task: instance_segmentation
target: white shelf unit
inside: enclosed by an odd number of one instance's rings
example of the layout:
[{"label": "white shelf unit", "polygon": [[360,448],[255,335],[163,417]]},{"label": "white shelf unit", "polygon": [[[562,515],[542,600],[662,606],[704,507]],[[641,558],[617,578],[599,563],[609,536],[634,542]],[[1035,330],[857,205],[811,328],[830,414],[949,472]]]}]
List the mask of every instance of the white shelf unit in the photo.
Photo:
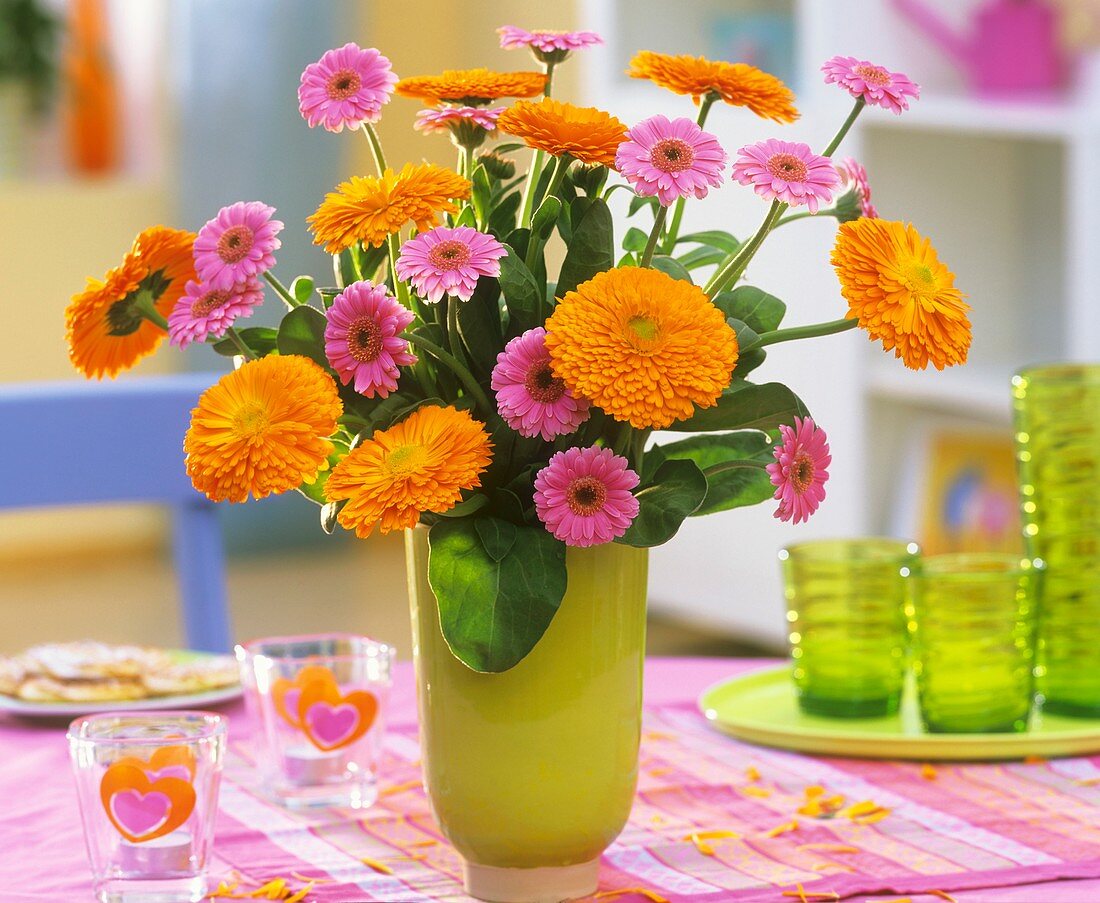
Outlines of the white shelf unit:
[{"label": "white shelf unit", "polygon": [[[847,93],[821,82],[820,65],[835,54],[854,55],[905,72],[922,85],[922,97],[901,117],[877,108],[867,109],[837,156],[855,156],[866,164],[880,216],[912,222],[931,239],[973,307],[974,343],[966,367],[912,372],[860,332],[775,348],[756,376],[789,383],[829,433],[833,456],[827,502],[808,524],[794,527],[771,520],[768,505],[687,522],[677,539],[653,553],[650,601],[654,608],[757,639],[780,643],[785,635],[776,552],[784,544],[810,538],[898,531],[897,506],[913,502],[899,495],[900,470],[908,466],[915,446],[934,429],[1010,430],[1010,374],[1021,365],[1047,359],[1100,359],[1100,111],[1074,102],[992,102],[970,98],[952,66],[882,0],[705,1],[673,7],[655,0],[578,0],[580,24],[603,34],[608,45],[585,54],[585,102],[605,107],[630,124],[655,113],[693,117],[691,102],[623,75],[632,52],[643,49],[714,57],[715,16],[736,11],[789,14],[795,40],[792,82],[803,116],[794,126],[778,126],[717,104],[707,123],[732,157],[742,145],[773,136],[823,146],[851,107]],[[787,326],[835,318],[847,309],[828,261],[835,221],[798,223],[769,238],[746,278],[788,302]],[[728,183],[712,198],[688,206],[687,229],[723,226],[742,236],[754,230],[765,209],[747,188]],[[941,1],[946,14],[963,19],[976,0]]]}]

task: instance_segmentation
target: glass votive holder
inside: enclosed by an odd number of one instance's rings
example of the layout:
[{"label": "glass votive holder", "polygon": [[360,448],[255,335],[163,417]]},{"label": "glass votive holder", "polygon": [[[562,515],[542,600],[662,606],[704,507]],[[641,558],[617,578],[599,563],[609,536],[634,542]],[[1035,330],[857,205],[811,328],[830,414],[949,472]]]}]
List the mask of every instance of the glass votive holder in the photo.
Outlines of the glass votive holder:
[{"label": "glass votive holder", "polygon": [[257,759],[266,793],[276,801],[291,808],[321,806],[368,807],[377,799],[376,766],[381,747],[395,652],[389,645],[360,636],[339,634],[260,639],[235,647],[249,704],[263,731]]},{"label": "glass votive holder", "polygon": [[910,581],[909,625],[913,640],[913,663],[922,723],[929,732],[1021,732],[1027,729],[1034,701],[1034,672],[1039,591],[1043,562],[1009,554],[989,553],[959,553],[933,556],[921,560],[914,569]]},{"label": "glass votive holder", "polygon": [[807,714],[849,718],[884,716],[898,711],[907,669],[907,636],[904,612],[906,587],[903,571],[911,567],[920,551],[915,543],[882,538],[811,541],[791,546],[780,551],[787,607],[793,678],[801,710]]},{"label": "glass votive holder", "polygon": [[135,713],[114,713],[85,716],[72,722],[67,735],[96,898],[107,903],[203,900],[208,892],[207,877],[226,739],[227,719],[214,713],[191,711],[150,711]]}]

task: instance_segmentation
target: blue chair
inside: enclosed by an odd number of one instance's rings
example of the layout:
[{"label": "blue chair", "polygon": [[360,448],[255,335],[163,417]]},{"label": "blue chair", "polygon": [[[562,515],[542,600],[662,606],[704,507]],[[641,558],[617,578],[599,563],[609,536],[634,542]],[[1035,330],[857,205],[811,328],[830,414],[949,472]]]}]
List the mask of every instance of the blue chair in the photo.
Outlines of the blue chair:
[{"label": "blue chair", "polygon": [[183,610],[184,633],[189,648],[227,653],[231,647],[222,540],[214,504],[193,489],[184,469],[183,441],[193,407],[202,391],[215,381],[217,374],[186,374],[107,383],[63,382],[0,385],[0,510],[64,505],[146,501],[171,507],[173,550]]}]

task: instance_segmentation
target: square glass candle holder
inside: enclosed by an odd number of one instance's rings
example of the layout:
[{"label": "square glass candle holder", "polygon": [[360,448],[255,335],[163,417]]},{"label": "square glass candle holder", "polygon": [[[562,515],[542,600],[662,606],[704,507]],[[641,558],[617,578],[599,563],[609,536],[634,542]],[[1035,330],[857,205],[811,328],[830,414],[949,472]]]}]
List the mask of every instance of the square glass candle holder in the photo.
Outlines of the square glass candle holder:
[{"label": "square glass candle holder", "polygon": [[368,807],[377,799],[376,766],[381,747],[395,652],[391,646],[358,635],[324,634],[307,636],[266,638],[240,645],[236,650],[251,711],[262,727],[258,761],[265,790],[273,799],[291,808],[322,806]]},{"label": "square glass candle holder", "polygon": [[1042,562],[1000,553],[963,553],[932,556],[921,560],[912,573],[908,623],[913,637],[913,662],[922,722],[929,732],[1021,732],[1027,729],[1034,701],[1034,673],[1038,601],[1043,568]]},{"label": "square glass candle holder", "polygon": [[905,570],[911,567],[920,549],[914,543],[883,538],[809,541],[783,549],[779,555],[782,565],[792,661],[792,672],[800,707],[806,714],[850,718],[885,716],[898,711],[907,669],[907,637],[905,621]]},{"label": "square glass candle holder", "polygon": [[200,901],[208,893],[207,876],[226,738],[226,719],[210,712],[147,711],[86,716],[73,721],[67,734],[96,898],[104,903],[153,903],[157,901]]}]

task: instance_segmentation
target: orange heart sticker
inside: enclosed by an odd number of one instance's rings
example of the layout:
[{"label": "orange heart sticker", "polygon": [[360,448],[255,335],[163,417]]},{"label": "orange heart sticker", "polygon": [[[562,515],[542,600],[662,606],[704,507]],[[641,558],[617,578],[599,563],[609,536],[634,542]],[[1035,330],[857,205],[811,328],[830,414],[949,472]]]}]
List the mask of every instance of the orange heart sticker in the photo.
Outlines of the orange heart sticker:
[{"label": "orange heart sticker", "polygon": [[195,755],[191,748],[182,745],[160,747],[146,760],[135,757],[125,757],[115,761],[114,765],[130,765],[142,770],[151,782],[163,777],[175,777],[189,782],[193,780],[195,772]]},{"label": "orange heart sticker", "polygon": [[272,696],[277,713],[290,725],[300,729],[301,725],[298,714],[298,706],[302,687],[310,683],[317,682],[337,686],[336,679],[327,667],[318,665],[310,665],[301,669],[292,680],[277,678],[272,684]]},{"label": "orange heart sticker", "polygon": [[186,822],[194,809],[196,794],[190,781],[174,776],[158,777],[151,781],[143,769],[123,761],[111,765],[104,774],[100,786],[101,800],[109,820],[124,838],[137,844],[168,834]]},{"label": "orange heart sticker", "polygon": [[377,713],[378,705],[376,697],[368,691],[356,690],[343,695],[335,683],[314,681],[302,687],[299,699],[298,718],[302,731],[314,746],[325,752],[348,746],[363,736],[373,723]]}]

